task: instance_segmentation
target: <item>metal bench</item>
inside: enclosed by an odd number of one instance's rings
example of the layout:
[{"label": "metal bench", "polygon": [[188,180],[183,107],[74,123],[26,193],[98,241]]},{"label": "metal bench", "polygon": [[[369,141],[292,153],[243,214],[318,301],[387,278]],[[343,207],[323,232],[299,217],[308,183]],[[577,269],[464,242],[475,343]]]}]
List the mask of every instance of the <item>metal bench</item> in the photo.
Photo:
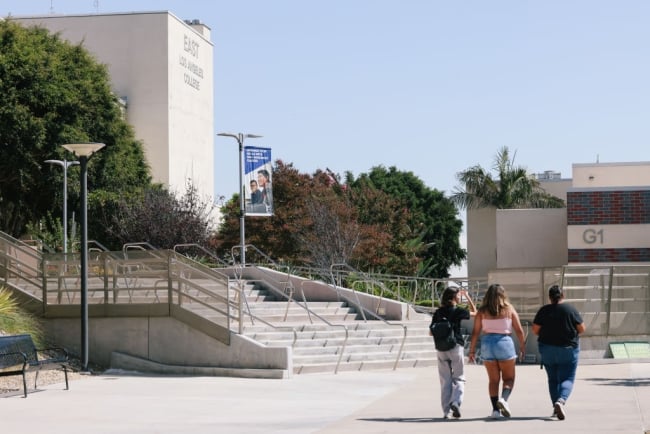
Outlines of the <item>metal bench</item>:
[{"label": "metal bench", "polygon": [[38,373],[42,370],[62,369],[65,376],[66,391],[69,387],[68,382],[68,376],[69,360],[67,351],[62,348],[51,348],[37,349],[29,333],[20,335],[0,336],[0,376],[22,375],[24,392],[24,397],[27,398],[27,388],[26,375],[27,371],[35,371],[34,389],[37,385]]}]

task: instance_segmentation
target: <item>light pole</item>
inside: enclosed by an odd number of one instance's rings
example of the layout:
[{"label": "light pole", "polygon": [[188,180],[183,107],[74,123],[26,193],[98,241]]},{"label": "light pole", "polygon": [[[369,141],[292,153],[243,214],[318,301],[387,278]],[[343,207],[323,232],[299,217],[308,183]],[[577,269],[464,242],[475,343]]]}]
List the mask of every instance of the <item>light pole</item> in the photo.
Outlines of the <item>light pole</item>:
[{"label": "light pole", "polygon": [[88,372],[89,351],[88,350],[88,253],[87,244],[88,240],[87,227],[87,163],[89,158],[96,152],[105,146],[103,143],[79,143],[77,144],[66,144],[62,147],[73,153],[79,158],[81,171],[80,179],[81,187],[81,242],[80,246],[81,266],[81,340],[81,372]]},{"label": "light pole", "polygon": [[53,164],[61,166],[63,169],[63,254],[67,253],[67,245],[68,247],[67,236],[68,233],[67,228],[67,171],[69,167],[75,165],[80,165],[79,161],[69,161],[65,160],[44,160],[45,163]]},{"label": "light pole", "polygon": [[264,137],[259,135],[238,133],[239,134],[227,133],[218,133],[217,136],[231,137],[237,140],[239,148],[239,177],[240,199],[240,233],[241,265],[245,266],[246,262],[245,257],[245,189],[243,181],[243,144],[245,138],[259,138]]}]

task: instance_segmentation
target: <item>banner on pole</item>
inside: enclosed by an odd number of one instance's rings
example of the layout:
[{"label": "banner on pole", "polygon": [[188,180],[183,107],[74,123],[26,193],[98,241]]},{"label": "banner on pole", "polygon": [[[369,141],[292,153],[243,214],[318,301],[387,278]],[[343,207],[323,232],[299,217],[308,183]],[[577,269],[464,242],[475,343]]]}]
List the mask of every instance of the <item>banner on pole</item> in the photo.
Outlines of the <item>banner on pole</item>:
[{"label": "banner on pole", "polygon": [[273,215],[272,179],[272,166],[271,149],[251,146],[244,146],[244,174],[245,208],[245,214],[251,216],[269,216]]}]

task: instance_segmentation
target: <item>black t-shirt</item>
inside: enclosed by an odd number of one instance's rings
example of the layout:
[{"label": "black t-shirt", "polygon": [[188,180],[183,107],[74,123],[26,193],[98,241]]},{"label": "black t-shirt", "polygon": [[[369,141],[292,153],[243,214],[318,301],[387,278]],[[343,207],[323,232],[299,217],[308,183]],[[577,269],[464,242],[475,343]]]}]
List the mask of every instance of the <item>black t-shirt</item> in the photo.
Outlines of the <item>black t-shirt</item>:
[{"label": "black t-shirt", "polygon": [[544,344],[556,346],[577,348],[579,344],[578,333],[575,326],[584,322],[576,308],[569,304],[563,303],[545,305],[536,313],[533,323],[541,327],[539,332],[538,341]]},{"label": "black t-shirt", "polygon": [[432,319],[432,323],[439,321],[445,316],[450,322],[453,325],[457,343],[462,346],[464,345],[464,340],[460,328],[461,321],[470,319],[470,314],[467,309],[455,306],[444,306],[437,309],[434,313]]}]

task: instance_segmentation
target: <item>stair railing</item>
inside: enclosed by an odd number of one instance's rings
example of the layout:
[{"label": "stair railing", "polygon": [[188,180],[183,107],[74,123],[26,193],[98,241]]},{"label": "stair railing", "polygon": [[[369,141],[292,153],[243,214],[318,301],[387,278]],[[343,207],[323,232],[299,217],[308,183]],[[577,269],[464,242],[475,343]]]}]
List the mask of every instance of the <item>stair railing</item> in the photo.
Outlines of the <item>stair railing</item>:
[{"label": "stair railing", "polygon": [[200,245],[196,243],[183,243],[181,244],[177,244],[172,247],[174,251],[185,256],[189,256],[186,254],[180,253],[178,249],[195,249],[200,251],[220,265],[223,266],[230,266],[230,264],[221,258],[211,251]]},{"label": "stair railing", "polygon": [[[343,329],[345,336],[339,350],[339,357],[333,373],[337,374],[349,339],[349,331],[348,327],[342,324],[334,324],[309,308],[305,300],[305,305],[292,299],[293,289],[287,295],[286,291],[278,289],[278,286],[286,287],[287,282],[291,282],[291,276],[289,272],[283,273],[287,276],[286,280],[277,280],[276,278],[261,267],[256,268],[267,277],[261,282],[266,283],[264,287],[276,295],[286,299],[288,304],[293,300],[293,302],[307,312],[310,322],[312,315],[330,327],[339,327]],[[273,281],[275,285],[268,283]],[[291,283],[291,289],[294,285]]]},{"label": "stair railing", "polygon": [[[350,288],[353,294],[355,295],[356,303],[352,302],[361,311],[364,318],[364,322],[368,322],[363,312],[367,313],[376,320],[382,321],[384,323],[391,326],[399,326],[403,328],[403,338],[393,367],[393,371],[397,369],[406,340],[408,332],[408,329],[406,325],[399,323],[393,323],[378,315],[374,312],[363,305],[358,296],[358,291],[353,288]],[[330,273],[334,288],[339,296],[349,302],[348,297],[340,294],[334,275],[334,268],[347,268],[348,270],[361,275],[365,273],[360,272],[347,264],[343,263],[338,264],[333,264],[330,268]],[[381,282],[378,283],[383,286]]]}]

